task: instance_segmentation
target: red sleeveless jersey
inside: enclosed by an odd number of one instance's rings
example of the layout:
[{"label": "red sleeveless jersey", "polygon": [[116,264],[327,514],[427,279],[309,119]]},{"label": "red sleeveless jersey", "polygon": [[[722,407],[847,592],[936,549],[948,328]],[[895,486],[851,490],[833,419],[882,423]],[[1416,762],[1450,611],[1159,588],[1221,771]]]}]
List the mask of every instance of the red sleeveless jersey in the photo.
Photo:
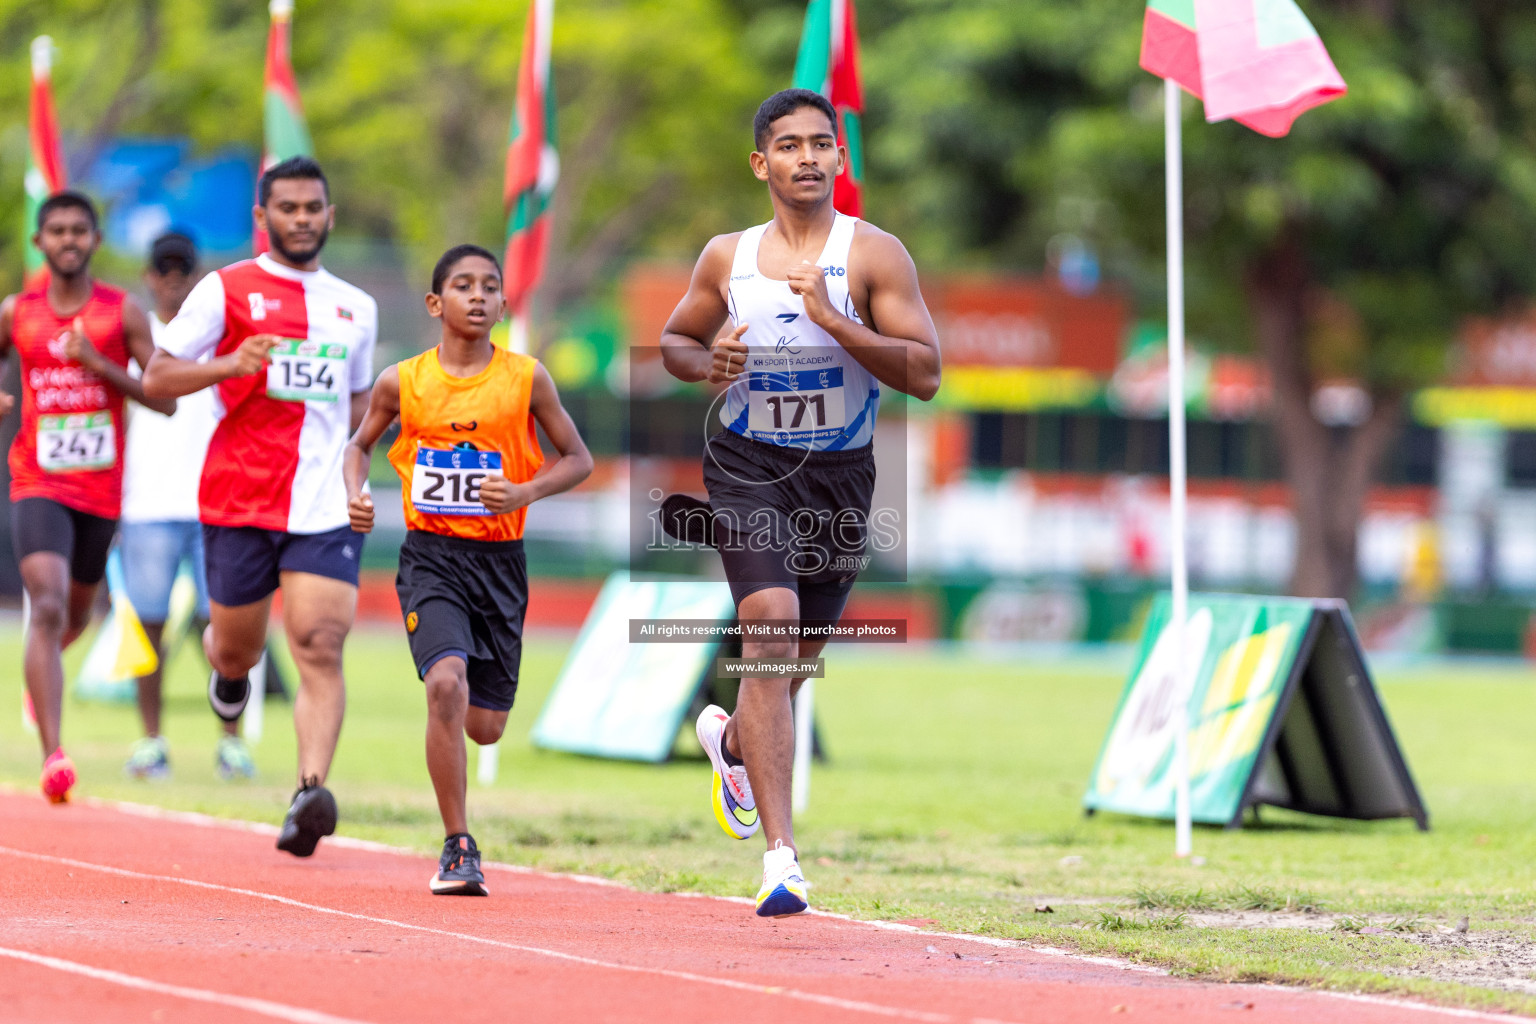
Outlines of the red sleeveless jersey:
[{"label": "red sleeveless jersey", "polygon": [[88,514],[115,520],[120,512],[124,439],[123,395],[98,375],[63,356],[63,339],[77,315],[83,319],[88,338],[102,356],[126,368],[129,359],[123,321],[124,292],[97,282],[88,301],[80,311],[63,317],[51,308],[44,288],[21,293],[15,300],[12,327],[13,344],[20,357],[21,423],[9,453],[10,499],[45,498]]}]

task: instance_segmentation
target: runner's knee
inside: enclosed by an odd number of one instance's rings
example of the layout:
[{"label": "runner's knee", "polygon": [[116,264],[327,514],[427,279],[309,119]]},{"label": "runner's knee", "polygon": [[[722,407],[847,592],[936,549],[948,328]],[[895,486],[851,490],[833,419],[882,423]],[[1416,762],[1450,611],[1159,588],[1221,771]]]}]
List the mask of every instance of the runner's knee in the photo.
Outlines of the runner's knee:
[{"label": "runner's knee", "polygon": [[[783,627],[799,621],[799,602],[794,590],[774,586],[755,591],[742,598],[737,616],[743,623],[768,622]],[[756,639],[743,638],[742,655],[746,658],[786,658],[794,656],[798,648],[798,641],[783,628]]]},{"label": "runner's knee", "polygon": [[341,669],[343,648],[349,630],[344,624],[332,622],[323,622],[310,626],[290,630],[289,641],[295,657],[311,665],[319,665]]},{"label": "runner's knee", "polygon": [[796,655],[798,645],[795,641],[788,639],[772,639],[768,640],[751,641],[744,640],[742,644],[742,658],[747,659],[763,659],[767,658],[778,659],[790,658]]},{"label": "runner's knee", "polygon": [[65,601],[61,596],[51,593],[29,595],[30,614],[29,629],[47,635],[62,636],[68,624],[69,616]]},{"label": "runner's knee", "polygon": [[463,663],[459,658],[442,658],[428,669],[424,681],[429,709],[435,716],[443,718],[456,718],[464,715],[468,706],[468,686]]},{"label": "runner's knee", "polygon": [[259,649],[254,655],[236,645],[214,640],[211,645],[205,648],[205,652],[212,667],[222,675],[232,679],[246,674],[255,666],[261,655]]},{"label": "runner's knee", "polygon": [[505,730],[506,715],[495,715],[488,713],[483,715],[471,715],[466,721],[465,731],[467,736],[476,743],[483,746],[495,743],[500,740]]}]

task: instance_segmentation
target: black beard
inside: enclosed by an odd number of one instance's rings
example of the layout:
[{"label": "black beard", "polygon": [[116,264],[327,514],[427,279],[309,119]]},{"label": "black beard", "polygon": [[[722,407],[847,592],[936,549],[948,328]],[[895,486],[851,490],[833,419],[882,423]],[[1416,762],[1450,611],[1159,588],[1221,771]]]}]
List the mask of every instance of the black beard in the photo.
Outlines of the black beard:
[{"label": "black beard", "polygon": [[324,247],[328,237],[328,228],[322,229],[312,249],[299,251],[292,250],[285,246],[277,233],[269,228],[268,234],[270,248],[292,264],[304,264],[316,258]]}]

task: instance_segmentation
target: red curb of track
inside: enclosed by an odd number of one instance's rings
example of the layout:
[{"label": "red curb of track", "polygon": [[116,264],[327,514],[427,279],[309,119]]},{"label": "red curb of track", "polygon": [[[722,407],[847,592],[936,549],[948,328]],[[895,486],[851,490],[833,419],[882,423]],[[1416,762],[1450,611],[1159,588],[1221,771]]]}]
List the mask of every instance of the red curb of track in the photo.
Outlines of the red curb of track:
[{"label": "red curb of track", "polygon": [[[1364,1024],[1509,1017],[1271,987],[1198,983],[1011,943],[856,922],[828,914],[764,922],[738,901],[634,892],[626,887],[494,865],[487,868],[490,899],[438,899],[426,891],[432,860],[370,844],[327,840],[308,861],[276,852],[268,829],[85,802],[54,808],[37,796],[0,792],[0,900],[0,1006],[9,1024],[140,1021],[293,1021],[299,1024],[535,1021],[732,1022],[921,1021],[1022,1021],[1287,1022]],[[755,858],[743,857],[744,890],[754,882]]]}]

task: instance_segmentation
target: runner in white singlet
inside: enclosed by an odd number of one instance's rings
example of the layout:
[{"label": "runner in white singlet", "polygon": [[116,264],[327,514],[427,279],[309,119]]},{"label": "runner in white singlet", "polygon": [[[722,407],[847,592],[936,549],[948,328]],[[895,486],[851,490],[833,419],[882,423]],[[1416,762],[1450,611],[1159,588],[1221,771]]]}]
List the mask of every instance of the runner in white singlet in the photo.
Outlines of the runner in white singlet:
[{"label": "runner in white singlet", "polygon": [[[719,549],[742,625],[777,623],[823,626],[837,622],[862,562],[875,474],[872,441],[882,385],[927,401],[939,389],[940,367],[937,335],[920,293],[913,263],[898,239],[866,223],[834,212],[833,181],[847,157],[837,140],[836,112],[822,96],[805,90],[787,90],[765,100],[754,121],[753,173],[768,185],[775,218],[764,226],[712,239],[699,260],[688,292],[675,310],[660,339],[666,366],[681,381],[728,383],[720,412],[724,429],[711,438],[703,460],[708,506],[678,494],[664,503],[664,519],[673,535],[695,540],[687,523],[706,519],[698,534]],[[769,918],[800,913],[809,905],[794,843],[790,793],[794,738],[792,698],[803,678],[743,678],[734,716],[712,705],[699,718],[696,731],[714,769],[712,813],[728,835],[745,840],[761,829],[768,845],[756,913]],[[745,659],[815,658],[826,641],[794,639],[783,629],[777,638],[742,640]]]}]

